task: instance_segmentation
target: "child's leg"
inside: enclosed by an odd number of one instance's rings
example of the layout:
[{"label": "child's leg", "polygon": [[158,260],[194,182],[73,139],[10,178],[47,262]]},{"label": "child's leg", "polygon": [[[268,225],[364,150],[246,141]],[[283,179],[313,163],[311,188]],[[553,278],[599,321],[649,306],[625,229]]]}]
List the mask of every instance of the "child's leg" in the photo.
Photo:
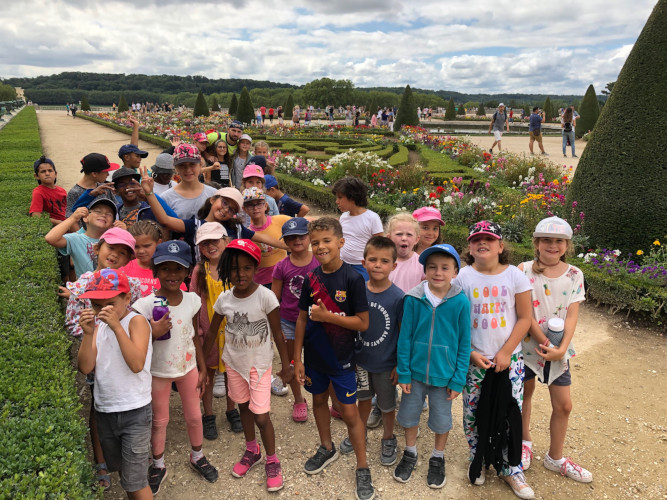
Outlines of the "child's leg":
[{"label": "child's leg", "polygon": [[130,500],[152,500],[153,496],[150,486],[147,486],[138,491],[132,492],[127,492],[127,495]]},{"label": "child's leg", "polygon": [[357,465],[357,469],[368,467],[366,456],[366,427],[364,422],[360,418],[358,409],[355,403],[350,403],[346,404],[341,402],[340,405],[342,417],[348,429],[348,434],[356,455]]},{"label": "child's leg", "polygon": [[552,407],[552,413],[550,423],[550,441],[549,456],[555,460],[560,460],[563,456],[563,450],[568,424],[569,418],[572,408],[572,403],[570,391],[570,386],[557,386],[552,384],[549,389]]},{"label": "child's leg", "polygon": [[[238,403],[240,416],[246,442],[247,443],[255,442],[255,437],[254,416],[252,412],[249,408],[250,400],[250,384],[238,373],[228,367],[226,371],[227,377],[227,393],[231,400]],[[251,383],[252,381],[252,371],[251,373]],[[256,452],[256,449],[251,451]]]},{"label": "child's leg", "polygon": [[434,446],[435,450],[439,451],[440,452],[444,452],[444,448],[445,448],[449,433],[450,432],[445,432],[447,433],[439,434],[435,433],[435,442]]},{"label": "child's leg", "polygon": [[367,421],[372,409],[372,399],[362,400],[358,400],[358,407],[360,418],[363,423]]},{"label": "child's leg", "polygon": [[[378,408],[382,413],[383,431],[383,440],[388,440],[394,438],[395,412],[397,405],[397,391],[396,386],[392,384],[391,371],[387,371],[380,373],[371,373],[370,376],[372,388],[377,398],[376,404]],[[362,417],[363,423],[367,422],[368,415]]]},{"label": "child's leg", "polygon": [[[523,357],[521,353],[514,353],[511,357],[509,369],[509,375],[512,388],[512,396],[517,403],[520,411],[522,410],[523,398],[523,388],[524,366]],[[503,450],[504,463],[501,471],[501,475],[510,476],[522,472],[522,466],[510,466],[508,462],[508,450],[507,445]]]},{"label": "child's leg", "polygon": [[169,419],[169,401],[172,379],[156,377],[152,377],[152,408],[153,414],[151,438],[151,446],[154,459],[159,459],[163,457],[164,453],[166,437],[166,430]]},{"label": "child's leg", "polygon": [[236,405],[234,401],[230,398],[229,383],[228,378],[227,371],[226,371],[222,373],[225,381],[226,393],[226,404],[227,408],[226,411],[231,411],[235,409]]},{"label": "child's leg", "polygon": [[266,452],[267,458],[276,454],[275,443],[275,431],[269,413],[258,414],[260,415],[254,414],[254,421],[259,429],[260,433]]},{"label": "child's leg", "polygon": [[332,443],[330,421],[331,416],[329,412],[329,408],[328,404],[329,398],[329,392],[328,390],[319,394],[313,394],[313,411],[321,445],[328,450],[332,449]]},{"label": "child's leg", "polygon": [[249,401],[244,403],[239,403],[239,409],[244,435],[246,442],[250,442],[255,441],[256,437],[255,430],[255,416],[249,408]]},{"label": "child's leg", "polygon": [[187,426],[187,431],[193,451],[201,451],[203,439],[203,427],[201,415],[200,400],[200,396],[197,387],[199,373],[197,368],[194,368],[184,376],[175,381],[182,404],[184,416]]},{"label": "child's leg", "polygon": [[336,412],[341,413],[340,403],[337,397],[333,388],[333,385],[330,384],[328,390],[329,397],[331,398],[332,407]]},{"label": "child's leg", "polygon": [[525,441],[532,441],[530,430],[530,422],[532,410],[532,399],[535,389],[536,382],[534,376],[533,378],[524,380],[524,389],[522,415],[522,439]]},{"label": "child's leg", "polygon": [[204,409],[204,416],[214,415],[213,407],[212,403],[213,399],[213,388],[216,370],[213,368],[208,368],[207,371],[208,379],[209,383],[206,384],[202,400]]},{"label": "child's leg", "polygon": [[487,371],[470,363],[466,378],[466,384],[462,392],[463,408],[463,423],[464,431],[470,450],[469,458],[471,461],[475,454],[478,441],[478,434],[475,416],[475,410],[477,407],[481,393],[481,384]]},{"label": "child's leg", "polygon": [[[89,417],[89,425],[91,441],[95,463],[104,465],[105,461],[97,427],[96,418],[94,399],[94,385],[90,385],[91,397],[91,403]],[[99,479],[99,485],[105,488],[110,487],[110,482],[102,476],[108,475],[108,468],[99,468],[96,475]]]},{"label": "child's leg", "polygon": [[[383,431],[384,431],[382,439],[386,440],[390,439],[394,436],[395,420],[395,409],[387,412],[382,411],[383,427]],[[365,422],[367,420],[361,420]]]},{"label": "child's leg", "polygon": [[[306,402],[301,391],[301,386],[297,380],[294,377],[291,383],[289,384],[291,389],[294,396],[294,402],[297,404]],[[287,347],[289,359],[292,360],[294,359],[294,339],[287,339]]]}]

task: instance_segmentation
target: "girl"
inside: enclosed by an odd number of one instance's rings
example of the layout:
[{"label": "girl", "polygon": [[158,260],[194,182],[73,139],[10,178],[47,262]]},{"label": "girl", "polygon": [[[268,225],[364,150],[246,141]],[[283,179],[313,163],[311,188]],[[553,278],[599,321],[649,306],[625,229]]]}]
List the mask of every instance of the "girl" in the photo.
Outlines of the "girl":
[{"label": "girl", "polygon": [[445,226],[440,211],[433,207],[423,207],[414,211],[412,215],[419,224],[420,238],[414,249],[416,253],[421,254],[425,249],[437,244],[442,243],[441,226]]},{"label": "girl", "polygon": [[[262,140],[255,143],[254,156],[259,156],[264,158],[267,166],[262,166],[265,175],[266,174],[273,175],[275,168],[275,161],[270,158],[270,148],[267,142]],[[251,158],[251,163],[254,158],[255,157]]]},{"label": "girl", "polygon": [[408,213],[398,213],[390,218],[387,227],[387,235],[395,243],[397,250],[397,266],[389,275],[389,280],[401,289],[404,293],[408,293],[411,289],[418,285],[425,278],[424,267],[419,261],[419,255],[413,250],[417,246],[420,238],[419,225],[413,216]]},{"label": "girl", "polygon": [[[550,217],[539,222],[533,235],[534,260],[522,263],[519,267],[529,279],[533,286],[532,293],[534,315],[528,336],[522,341],[526,367],[523,409],[522,413],[523,427],[522,465],[525,471],[529,468],[533,454],[530,430],[530,420],[536,376],[548,386],[552,407],[550,426],[550,448],[544,459],[544,467],[577,481],[587,483],[592,481],[592,474],[562,454],[572,403],[570,392],[571,378],[568,359],[575,355],[572,341],[578,316],[579,305],[585,298],[583,274],[579,269],[566,263],[566,256],[571,253],[572,229],[567,222],[557,217]],[[562,340],[553,343],[548,337],[555,323],[562,325],[564,320]]]},{"label": "girl", "polygon": [[[160,280],[161,286],[156,292],[138,300],[133,305],[134,310],[145,317],[151,323],[153,342],[153,352],[151,366],[153,419],[151,437],[153,460],[148,470],[149,484],[154,495],[158,493],[162,482],[167,474],[164,457],[167,424],[169,420],[169,404],[172,382],[175,382],[182,404],[191,445],[190,466],[209,482],[216,482],[219,473],[208,461],[202,452],[203,430],[199,399],[206,384],[207,371],[202,349],[197,333],[198,325],[198,314],[202,301],[196,293],[184,292],[180,289],[192,266],[191,249],[185,241],[173,240],[159,244],[153,256],[154,276]],[[165,297],[170,311],[157,320],[153,320],[153,310],[157,297]]]},{"label": "girl", "polygon": [[[268,216],[266,214],[268,207],[265,196],[262,190],[256,187],[246,189],[243,193],[244,199],[244,211],[249,215],[251,220],[250,229],[258,233],[267,235],[274,239],[279,239],[281,236],[281,229],[284,223],[291,219],[289,216],[282,215]],[[287,256],[287,252],[280,248],[275,248],[269,245],[261,245],[261,260],[254,278],[256,283],[271,289],[273,269],[276,264]]]},{"label": "girl", "polygon": [[567,158],[566,149],[568,142],[570,143],[572,156],[573,158],[577,158],[575,151],[575,132],[576,118],[574,114],[574,110],[572,106],[568,106],[561,117],[561,124],[563,140],[562,145],[563,156]]},{"label": "girl", "polygon": [[252,138],[247,134],[243,134],[239,139],[237,148],[232,158],[231,163],[232,167],[230,173],[232,185],[237,189],[242,190],[242,184],[243,172],[250,158],[250,153],[249,153],[252,143]]},{"label": "girl", "polygon": [[[219,277],[217,268],[222,254],[228,242],[227,232],[223,226],[215,221],[203,225],[198,229],[195,242],[199,249],[200,261],[195,268],[190,285],[190,291],[198,294],[205,306],[200,308],[198,330],[202,344],[214,313],[213,306],[218,297],[225,289]],[[224,344],[224,322],[218,333],[215,343],[216,347],[206,359],[209,383],[205,389],[203,398],[204,414],[202,418],[204,438],[211,440],[217,439],[217,434],[216,417],[212,407],[213,387],[213,381],[216,376],[223,377],[227,386],[225,367],[220,358]],[[243,432],[240,416],[227,392],[227,405],[226,416],[231,426],[231,430],[236,433]]]},{"label": "girl", "polygon": [[[253,156],[244,170],[243,174],[242,191],[254,187],[263,191],[265,191],[265,187],[266,181],[263,169],[262,170],[261,165],[252,163],[256,157],[260,159],[264,158],[262,157]],[[265,200],[268,207],[268,215],[279,215],[279,210],[276,202],[271,196],[266,196]],[[249,226],[250,224],[250,218],[247,212],[244,225]],[[266,163],[260,161],[259,163]]]},{"label": "girl", "polygon": [[204,177],[204,182],[215,182],[222,187],[227,187],[230,185],[229,174],[229,166],[231,162],[227,144],[224,139],[217,140],[213,147],[213,157],[205,161],[207,164],[202,170]]},{"label": "girl", "polygon": [[234,465],[232,472],[234,477],[244,477],[261,458],[260,447],[256,441],[255,423],[259,429],[267,454],[265,467],[267,491],[277,491],[283,487],[282,469],[276,454],[274,429],[269,415],[271,390],[270,385],[273,354],[273,347],[269,335],[271,331],[280,356],[282,369],[277,375],[287,384],[293,377],[280,324],[279,304],[275,295],[264,287],[258,285],[253,279],[261,257],[261,249],[248,239],[237,239],[228,244],[218,266],[219,275],[224,285],[234,287],[219,296],[214,306],[214,313],[206,338],[204,350],[207,354],[212,347],[223,319],[227,319],[223,360],[227,368],[228,390],[232,399],[239,404],[246,444],[246,449],[240,461]]},{"label": "girl", "polygon": [[[478,433],[476,409],[480,400],[482,383],[488,369],[494,369],[497,374],[509,368],[509,374],[512,396],[516,401],[520,410],[523,397],[523,359],[521,351],[521,340],[529,329],[531,321],[530,282],[517,268],[508,264],[509,260],[508,252],[504,245],[500,226],[493,222],[481,221],[471,227],[468,239],[469,248],[464,257],[468,265],[459,271],[457,280],[471,303],[471,338],[472,350],[466,382],[463,392],[464,430],[470,449],[471,466],[478,447]],[[509,466],[507,446],[503,451],[504,463],[498,472],[519,498],[534,498],[534,492],[526,482],[520,465]],[[469,477],[473,484],[480,485],[485,481],[485,468],[491,464],[484,464],[479,477],[472,477],[469,470]]]}]

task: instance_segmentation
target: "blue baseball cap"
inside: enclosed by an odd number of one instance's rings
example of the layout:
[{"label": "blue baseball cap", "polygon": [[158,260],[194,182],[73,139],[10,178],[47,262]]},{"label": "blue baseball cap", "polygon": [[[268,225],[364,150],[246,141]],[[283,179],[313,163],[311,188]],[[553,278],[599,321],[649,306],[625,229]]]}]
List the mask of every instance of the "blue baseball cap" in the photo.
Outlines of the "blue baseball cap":
[{"label": "blue baseball cap", "polygon": [[266,171],[267,166],[266,159],[266,158],[260,155],[255,155],[251,157],[250,157],[248,161],[248,165],[253,164],[253,165],[257,165],[261,167],[263,171]]},{"label": "blue baseball cap", "polygon": [[228,127],[229,128],[237,128],[241,130],[244,130],[244,126],[242,122],[238,120],[235,120],[231,121]]},{"label": "blue baseball cap", "polygon": [[118,156],[122,159],[124,155],[132,153],[137,153],[140,157],[145,158],[147,157],[149,153],[145,151],[141,150],[135,145],[131,144],[126,144],[128,145],[124,145],[119,149]]},{"label": "blue baseball cap", "polygon": [[421,253],[419,257],[419,261],[425,268],[426,264],[427,258],[431,255],[435,253],[442,253],[454,258],[457,264],[457,269],[460,269],[461,264],[459,254],[452,245],[448,244],[438,244],[428,248]]},{"label": "blue baseball cap", "polygon": [[153,263],[155,265],[166,262],[175,262],[187,268],[192,267],[192,252],[190,246],[185,242],[181,240],[172,240],[158,244],[153,257]]},{"label": "blue baseball cap", "polygon": [[278,182],[276,178],[272,175],[266,175],[264,176],[265,180],[265,187],[267,190],[274,187],[278,186]]},{"label": "blue baseball cap", "polygon": [[296,217],[289,220],[283,224],[282,229],[282,234],[281,239],[287,236],[300,235],[304,235],[308,234],[308,220],[302,217]]}]

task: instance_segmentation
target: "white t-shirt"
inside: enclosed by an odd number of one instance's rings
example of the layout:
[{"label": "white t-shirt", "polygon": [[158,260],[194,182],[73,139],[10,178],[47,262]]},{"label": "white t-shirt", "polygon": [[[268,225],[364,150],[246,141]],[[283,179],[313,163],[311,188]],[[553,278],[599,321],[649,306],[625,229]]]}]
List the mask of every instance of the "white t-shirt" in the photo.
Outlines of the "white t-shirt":
[{"label": "white t-shirt", "polygon": [[216,189],[211,186],[205,185],[201,194],[195,198],[186,198],[177,193],[173,187],[162,194],[161,197],[176,213],[179,218],[187,220],[193,218],[205,203],[207,199],[215,195]]},{"label": "white t-shirt", "polygon": [[[533,290],[529,280],[517,267],[511,265],[498,275],[489,275],[480,273],[471,266],[467,266],[462,269],[455,280],[459,284],[470,301],[471,311],[471,340],[472,348],[491,360],[503,346],[509,338],[517,320],[515,294]],[[522,351],[520,342],[512,353]]]},{"label": "white t-shirt", "polygon": [[[116,335],[105,323],[100,321],[96,337],[96,344],[97,352],[95,368],[95,409],[100,412],[107,413],[127,411],[143,407],[151,402],[152,379],[151,374],[152,344],[149,340],[147,355],[143,369],[137,373],[132,372],[126,362],[120,349]],[[129,337],[129,322],[138,314],[134,312],[129,312],[120,322]]]},{"label": "white t-shirt", "polygon": [[214,305],[214,311],[226,317],[227,321],[225,329],[225,341],[222,358],[226,366],[237,372],[249,383],[251,368],[255,368],[260,379],[265,372],[271,367],[274,354],[272,343],[271,332],[267,316],[273,310],[279,308],[279,303],[274,293],[263,286],[259,286],[253,294],[245,298],[238,298],[234,296],[233,289],[224,292],[219,296]]},{"label": "white t-shirt", "polygon": [[432,305],[434,309],[437,308],[444,299],[436,296],[431,291],[428,284],[428,281],[424,281],[423,284],[425,295]]},{"label": "white t-shirt", "polygon": [[345,244],[341,250],[340,255],[343,261],[349,264],[358,265],[362,262],[364,249],[368,241],[374,234],[383,233],[383,228],[381,220],[377,213],[367,210],[360,215],[356,216],[351,216],[349,212],[343,213],[340,218]]},{"label": "white t-shirt", "polygon": [[[166,340],[153,340],[153,356],[151,370],[153,376],[164,378],[175,378],[182,377],[197,367],[195,346],[193,338],[196,333],[193,324],[193,318],[198,315],[201,305],[201,299],[195,292],[182,292],[183,298],[178,306],[169,306],[169,313],[172,324],[171,337]],[[152,319],[152,312],[156,295],[153,293],[136,301],[131,307],[148,319]]]},{"label": "white t-shirt", "polygon": [[164,193],[170,189],[178,185],[178,182],[171,180],[168,185],[159,184],[156,182],[154,183],[153,190],[154,194],[159,195],[161,198],[163,194]]},{"label": "white t-shirt", "polygon": [[393,283],[406,293],[419,284],[425,278],[423,265],[419,263],[419,254],[413,252],[412,256],[408,259],[404,261],[398,261],[396,269],[391,272],[389,278]]}]

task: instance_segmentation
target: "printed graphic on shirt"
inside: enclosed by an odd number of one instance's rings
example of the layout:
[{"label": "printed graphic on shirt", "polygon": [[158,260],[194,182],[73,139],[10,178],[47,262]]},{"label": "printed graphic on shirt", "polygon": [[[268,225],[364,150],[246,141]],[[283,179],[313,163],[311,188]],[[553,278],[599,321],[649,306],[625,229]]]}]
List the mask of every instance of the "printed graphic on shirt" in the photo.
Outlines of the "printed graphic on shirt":
[{"label": "printed graphic on shirt", "polygon": [[[372,300],[369,304],[369,317],[374,320],[378,318],[379,314],[383,318],[384,326],[382,329],[382,333],[377,337],[371,339],[367,334],[362,341],[364,347],[376,347],[384,342],[389,335],[392,328],[391,318],[388,311],[380,304]],[[375,325],[377,329],[376,331],[380,331],[379,325]]]},{"label": "printed graphic on shirt", "polygon": [[508,287],[503,285],[500,287],[494,286],[490,288],[485,286],[481,289],[477,287],[473,289],[472,294],[475,299],[483,299],[480,301],[474,299],[471,305],[472,313],[472,328],[476,329],[481,327],[482,330],[504,328],[506,327],[506,320],[505,316],[508,306],[506,298],[509,297],[510,291]]},{"label": "printed graphic on shirt", "polygon": [[304,275],[294,275],[289,281],[288,286],[289,290],[297,299],[300,298],[303,285],[304,281]]},{"label": "printed graphic on shirt", "polygon": [[236,347],[255,348],[267,341],[269,331],[268,324],[265,318],[251,323],[248,319],[248,313],[243,313],[235,312],[230,322],[229,315],[225,335],[225,341]]}]

